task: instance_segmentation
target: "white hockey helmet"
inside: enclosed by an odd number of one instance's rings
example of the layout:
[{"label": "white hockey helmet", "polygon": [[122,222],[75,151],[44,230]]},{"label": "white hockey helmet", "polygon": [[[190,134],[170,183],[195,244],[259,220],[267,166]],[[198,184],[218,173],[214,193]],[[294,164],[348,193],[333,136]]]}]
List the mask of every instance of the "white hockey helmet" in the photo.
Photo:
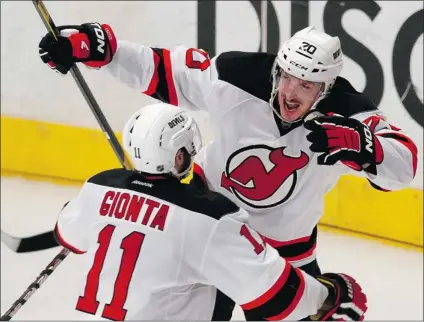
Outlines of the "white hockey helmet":
[{"label": "white hockey helmet", "polygon": [[[315,108],[319,101],[326,97],[329,93],[343,67],[343,56],[340,41],[338,37],[333,37],[324,32],[318,30],[313,26],[309,26],[295,33],[291,38],[284,42],[282,47],[279,51],[272,70],[272,91],[270,101],[271,106],[274,108],[273,102],[278,93],[280,76],[282,71],[304,81],[319,82],[323,83],[322,93],[313,105],[311,109]],[[278,110],[277,115],[281,117]]]},{"label": "white hockey helmet", "polygon": [[136,170],[153,174],[164,173],[172,173],[179,178],[183,178],[187,176],[191,168],[192,164],[182,172],[178,172],[175,168],[175,157],[178,150],[184,147],[191,156],[196,155],[200,149],[202,144],[201,135],[197,123],[190,114],[178,107],[163,103],[156,103],[144,107],[132,115],[126,124],[123,131],[123,142],[124,148],[130,157],[133,164]]}]

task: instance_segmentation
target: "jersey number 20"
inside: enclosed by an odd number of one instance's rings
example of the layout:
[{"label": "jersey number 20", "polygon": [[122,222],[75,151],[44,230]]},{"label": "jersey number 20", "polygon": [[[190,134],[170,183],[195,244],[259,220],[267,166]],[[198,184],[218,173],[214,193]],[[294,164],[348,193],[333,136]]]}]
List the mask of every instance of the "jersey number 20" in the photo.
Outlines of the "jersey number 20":
[{"label": "jersey number 20", "polygon": [[[114,287],[114,291],[112,299],[110,303],[105,305],[102,313],[102,317],[107,319],[124,321],[127,311],[123,307],[126,301],[128,293],[128,289],[145,235],[139,232],[133,232],[122,240],[120,247],[123,251],[119,270]],[[107,225],[99,232],[98,239],[99,246],[96,252],[93,265],[88,274],[85,288],[84,295],[79,297],[76,307],[77,310],[91,314],[96,314],[99,304],[96,299],[99,286],[99,279],[114,230],[115,226],[111,225]]]}]

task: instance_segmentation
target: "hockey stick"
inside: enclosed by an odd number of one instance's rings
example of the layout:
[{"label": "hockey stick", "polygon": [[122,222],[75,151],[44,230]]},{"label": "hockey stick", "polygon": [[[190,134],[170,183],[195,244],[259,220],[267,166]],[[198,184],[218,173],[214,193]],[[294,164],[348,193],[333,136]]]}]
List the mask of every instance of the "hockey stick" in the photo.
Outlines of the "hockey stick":
[{"label": "hockey stick", "polygon": [[[133,168],[130,162],[127,158],[120,144],[102,112],[99,106],[89,88],[77,66],[74,63],[70,71],[81,92],[90,108],[97,120],[106,137],[111,145],[122,166],[127,169],[131,169]],[[44,24],[49,32],[57,39],[58,32],[56,27],[42,0],[32,0],[33,3]]]},{"label": "hockey stick", "polygon": [[59,254],[54,257],[54,258],[47,266],[39,275],[35,281],[30,285],[20,298],[16,300],[9,310],[0,318],[1,321],[9,321],[16,313],[27,301],[33,294],[49,276],[66,257],[70,252],[68,249],[63,248]]},{"label": "hockey stick", "polygon": [[[100,108],[89,88],[76,64],[74,64],[70,71],[81,92],[90,108],[97,120],[101,128],[113,149],[121,164],[124,168],[129,169],[133,168],[130,162],[126,156],[120,144]],[[50,241],[52,241],[52,231],[34,236],[20,238],[12,236],[2,231],[1,232],[1,239],[11,250],[19,252],[28,252],[42,250],[58,246]],[[47,30],[57,39],[58,31],[42,0],[32,0],[34,5]],[[31,242],[35,242],[33,247],[27,247]]]},{"label": "hockey stick", "polygon": [[23,238],[12,236],[1,230],[1,240],[8,248],[17,253],[24,253],[38,251],[47,249],[59,246],[59,245],[54,235],[54,230],[28,237],[23,237]]},{"label": "hockey stick", "polygon": [[[114,133],[108,123],[95,99],[77,66],[74,63],[71,69],[71,73],[85,99],[96,118],[100,126],[123,167],[127,169],[133,169]],[[39,276],[26,290],[22,295],[0,319],[1,320],[10,320],[49,276],[66,257],[71,252],[64,247],[60,252],[45,269],[41,272]],[[58,32],[56,27],[42,0],[32,0],[33,3],[39,15],[48,31],[57,39]],[[14,246],[18,250],[21,243],[17,244],[13,237],[2,232],[1,237],[5,240],[9,239],[9,242],[5,244],[8,245]]]}]

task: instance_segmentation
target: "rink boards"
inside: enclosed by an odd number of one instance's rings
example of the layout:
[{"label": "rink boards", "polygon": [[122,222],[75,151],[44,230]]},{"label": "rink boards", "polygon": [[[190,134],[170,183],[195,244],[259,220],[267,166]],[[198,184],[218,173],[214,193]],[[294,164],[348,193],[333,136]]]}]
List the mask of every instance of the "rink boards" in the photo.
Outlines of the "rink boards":
[{"label": "rink boards", "polygon": [[[53,178],[61,179],[80,184],[87,178],[95,173],[109,168],[120,167],[119,163],[102,132],[95,129],[1,116],[1,165],[3,173],[25,174],[45,179]],[[400,242],[406,245],[423,246],[423,189],[409,188],[393,192],[383,192],[373,189],[365,179],[351,176],[345,176],[340,179],[338,183],[326,197],[325,213],[321,221],[324,225]],[[117,133],[119,140],[121,134]]]}]

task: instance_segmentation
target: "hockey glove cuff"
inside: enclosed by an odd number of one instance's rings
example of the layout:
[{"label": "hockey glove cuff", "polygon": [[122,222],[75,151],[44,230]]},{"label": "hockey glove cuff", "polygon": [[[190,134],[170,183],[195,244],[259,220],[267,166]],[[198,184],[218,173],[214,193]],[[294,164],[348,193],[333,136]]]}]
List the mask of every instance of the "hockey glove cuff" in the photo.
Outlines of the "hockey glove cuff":
[{"label": "hockey glove cuff", "polygon": [[320,116],[308,121],[304,123],[305,128],[312,132],[307,135],[307,139],[311,142],[310,148],[312,152],[321,153],[318,158],[318,164],[325,165],[334,165],[338,160],[357,171],[363,170],[373,175],[377,175],[377,165],[381,163],[383,159],[383,150],[380,141],[372,132],[368,126],[355,119],[336,116]]},{"label": "hockey glove cuff", "polygon": [[310,316],[312,321],[346,321],[350,320],[357,321],[363,321],[367,310],[367,298],[360,286],[353,278],[344,274],[326,273],[317,277],[317,280],[324,284],[329,289],[329,295],[324,304],[317,314]]},{"label": "hockey glove cuff", "polygon": [[86,23],[78,26],[72,25],[58,27],[60,34],[56,42],[53,36],[49,33],[43,37],[39,44],[39,51],[40,57],[50,68],[54,69],[63,74],[67,74],[73,63],[79,62],[83,62],[86,66],[94,68],[99,68],[109,63],[112,59],[117,49],[117,41],[113,31],[110,26],[105,24],[101,25],[97,23]]}]

